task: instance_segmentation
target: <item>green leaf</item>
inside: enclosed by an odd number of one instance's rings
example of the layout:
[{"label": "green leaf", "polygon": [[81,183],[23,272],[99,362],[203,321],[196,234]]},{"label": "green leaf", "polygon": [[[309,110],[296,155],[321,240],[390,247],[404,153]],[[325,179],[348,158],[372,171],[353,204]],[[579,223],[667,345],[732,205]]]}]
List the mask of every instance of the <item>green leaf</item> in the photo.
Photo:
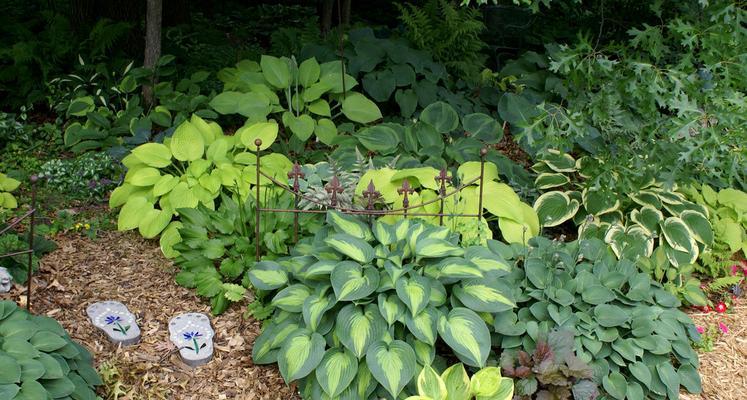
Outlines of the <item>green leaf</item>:
[{"label": "green leaf", "polygon": [[118,218],[118,230],[123,231],[133,229],[138,227],[144,215],[144,213],[153,208],[153,205],[147,201],[145,197],[137,196],[134,197],[130,197],[120,211]]},{"label": "green leaf", "polygon": [[337,251],[362,264],[369,264],[373,259],[375,254],[373,248],[367,242],[347,234],[334,234],[325,239],[325,243]]},{"label": "green leaf", "polygon": [[379,311],[389,326],[393,325],[395,322],[400,321],[405,317],[406,307],[395,294],[388,294],[383,293],[378,295],[377,302]]},{"label": "green leaf", "polygon": [[488,115],[481,113],[466,114],[462,119],[462,124],[465,131],[478,140],[488,143],[497,143],[503,138],[503,130],[500,124],[493,118]]},{"label": "green leaf", "polygon": [[363,299],[370,295],[378,288],[380,276],[378,270],[372,267],[362,267],[361,265],[351,261],[338,263],[331,274],[331,282],[338,301],[351,301]]},{"label": "green leaf", "polygon": [[290,86],[291,80],[291,75],[290,68],[286,60],[267,55],[261,55],[260,64],[264,78],[273,86],[279,89],[284,89]]},{"label": "green leaf", "polygon": [[36,349],[46,352],[52,352],[57,350],[67,345],[68,342],[57,334],[47,331],[39,331],[31,337],[30,342]]},{"label": "green leaf", "polygon": [[452,287],[453,293],[463,304],[474,311],[481,312],[495,313],[509,310],[517,306],[511,298],[511,291],[507,286],[503,285],[496,279],[469,279],[463,281],[459,284]]},{"label": "green leaf", "polygon": [[398,296],[410,311],[410,314],[414,316],[421,312],[428,304],[430,297],[431,286],[428,278],[418,275],[413,275],[408,278],[401,278],[396,281],[396,292]]},{"label": "green leaf", "polygon": [[370,346],[366,353],[366,363],[373,377],[396,399],[402,390],[415,375],[417,366],[415,351],[405,342],[398,340],[393,340],[388,344],[382,341],[374,343]]},{"label": "green leaf", "polygon": [[713,231],[710,223],[706,217],[698,211],[686,210],[681,213],[680,217],[692,233],[695,240],[706,245],[712,245],[714,238]]},{"label": "green leaf", "polygon": [[583,203],[587,213],[595,216],[607,213],[619,209],[620,205],[620,202],[617,196],[613,191],[605,189],[587,189],[583,191],[582,196]]},{"label": "green leaf", "polygon": [[[75,386],[71,380],[66,377],[56,379],[48,380],[43,380],[40,382],[44,388],[52,398],[62,398],[71,395],[75,390]],[[23,386],[22,389],[23,392]]]},{"label": "green leaf", "polygon": [[[304,114],[297,117],[288,114],[287,120],[288,124],[287,125],[290,129],[293,134],[300,140],[304,142],[310,138],[314,131],[315,125],[314,119],[308,115]],[[283,121],[286,121],[285,117]]]},{"label": "green leaf", "polygon": [[484,276],[483,271],[476,265],[461,257],[449,257],[444,259],[437,265],[438,271],[438,279],[457,279],[480,278]]},{"label": "green leaf", "polygon": [[131,172],[127,174],[127,181],[134,186],[143,187],[151,186],[157,184],[161,177],[159,170],[155,168],[149,167],[145,167],[143,168],[139,168],[135,170],[131,170]]},{"label": "green leaf", "polygon": [[601,304],[594,307],[594,314],[599,325],[606,327],[615,327],[620,326],[624,323],[629,320],[630,316],[621,308],[615,305]]},{"label": "green leaf", "polygon": [[415,253],[418,257],[425,258],[438,258],[450,256],[461,256],[465,251],[460,247],[447,240],[436,238],[428,238],[417,241],[415,248]]},{"label": "green leaf", "polygon": [[320,118],[317,122],[314,133],[319,140],[323,143],[327,145],[332,145],[334,140],[338,135],[337,127],[332,120],[325,118]]},{"label": "green leaf", "polygon": [[604,376],[603,381],[603,386],[609,395],[619,400],[623,400],[625,397],[627,389],[627,382],[624,376],[618,372],[612,372],[609,376]]},{"label": "green leaf", "polygon": [[262,290],[274,290],[288,284],[288,276],[284,268],[275,262],[273,261],[261,261],[256,263],[248,273],[249,278],[255,288]]},{"label": "green leaf", "polygon": [[152,167],[161,168],[168,167],[171,163],[171,150],[166,146],[159,143],[146,143],[135,148],[132,151],[133,156],[145,164]]},{"label": "green leaf", "polygon": [[690,230],[682,219],[675,217],[668,217],[661,225],[663,235],[669,245],[675,250],[686,252],[691,252],[698,246]]},{"label": "green leaf", "polygon": [[584,289],[582,293],[582,298],[585,302],[593,305],[597,305],[609,302],[616,299],[616,294],[606,287],[601,285],[593,285]]},{"label": "green leaf", "polygon": [[490,333],[485,323],[474,311],[461,307],[455,307],[449,312],[448,316],[442,316],[439,321],[438,330],[440,335],[448,345],[452,348],[462,361],[471,366],[476,367],[484,367],[490,351],[491,342]]},{"label": "green leaf", "polygon": [[353,304],[348,304],[339,311],[336,320],[335,332],[341,343],[357,357],[360,359],[364,356],[371,343],[380,340],[386,329],[386,323],[381,316],[375,305],[371,304],[365,306],[357,306]]},{"label": "green leaf", "polygon": [[406,325],[409,330],[417,339],[430,345],[434,346],[438,336],[437,331],[437,325],[441,314],[434,307],[427,307],[414,316],[408,315],[405,316]]},{"label": "green leaf", "polygon": [[[49,393],[47,388],[37,381],[26,381],[21,385],[21,389],[18,393],[15,399],[41,399],[48,398],[51,394],[51,390]],[[44,382],[49,382],[47,381],[41,381]]]},{"label": "green leaf", "polygon": [[[7,399],[16,399],[16,394],[20,392],[20,387],[14,384],[0,384],[0,398]],[[39,382],[33,381],[34,383],[38,384]],[[28,398],[33,398],[31,397],[25,397]],[[41,395],[44,396],[44,394]]]},{"label": "green leaf", "polygon": [[559,173],[540,173],[535,180],[535,187],[540,190],[545,190],[566,185],[571,181],[565,174]]},{"label": "green leaf", "polygon": [[454,130],[458,127],[459,121],[458,115],[454,109],[449,104],[439,101],[427,106],[422,112],[419,119],[432,126],[440,133],[448,133]]},{"label": "green leaf", "polygon": [[331,397],[335,397],[341,394],[353,381],[358,371],[358,359],[344,348],[332,348],[327,351],[315,371],[316,378],[325,393]]},{"label": "green leaf", "polygon": [[305,329],[299,329],[286,338],[278,353],[278,368],[286,383],[290,384],[292,382],[305,377],[311,373],[317,367],[324,357],[325,351],[325,338],[318,333],[309,331]]},{"label": "green leaf", "polygon": [[197,128],[188,121],[185,121],[177,127],[169,143],[170,148],[174,158],[180,161],[193,161],[201,158],[205,149],[205,144],[203,136]]},{"label": "green leaf", "polygon": [[9,356],[4,354],[0,354],[0,385],[10,384],[20,382],[21,374],[21,366],[17,362],[15,358]]},{"label": "green leaf", "polygon": [[67,112],[67,116],[77,116],[81,117],[86,115],[89,111],[90,112],[94,111],[95,107],[93,98],[90,96],[85,96],[81,97],[78,97],[71,101],[68,107]]},{"label": "green leaf", "polygon": [[149,239],[155,238],[157,236],[166,228],[171,221],[173,214],[174,213],[170,210],[147,209],[149,210],[143,212],[143,216],[138,225],[139,232],[144,238]]},{"label": "green leaf", "polygon": [[662,382],[666,386],[667,394],[670,399],[677,399],[679,394],[680,378],[676,371],[670,362],[663,362],[655,366],[656,370]]},{"label": "green leaf", "polygon": [[470,379],[462,363],[458,363],[448,368],[442,373],[441,377],[445,384],[447,391],[447,395],[446,400],[462,400],[470,397]]},{"label": "green leaf", "polygon": [[307,88],[318,81],[320,76],[320,66],[315,58],[311,58],[303,61],[299,66],[299,83],[305,88]]},{"label": "green leaf", "polygon": [[301,284],[294,284],[285,288],[276,294],[271,303],[272,305],[289,312],[296,313],[302,312],[303,304],[307,297],[311,295],[311,292],[309,288]]},{"label": "green leaf", "polygon": [[533,207],[537,214],[541,224],[546,227],[552,227],[557,226],[571,219],[575,215],[579,208],[580,204],[576,199],[572,199],[565,193],[557,191],[552,191],[543,194],[536,200]]},{"label": "green leaf", "polygon": [[241,301],[244,297],[246,293],[246,288],[240,285],[231,283],[223,283],[222,287],[224,291],[224,297],[228,300],[232,302],[237,302]]},{"label": "green leaf", "polygon": [[392,128],[384,125],[376,125],[371,127],[365,128],[357,132],[355,136],[366,149],[377,152],[388,153],[396,149],[400,142],[400,137]]},{"label": "green leaf", "polygon": [[445,400],[448,392],[445,383],[442,379],[431,366],[425,364],[418,377],[417,381],[418,393],[422,396],[435,400]]},{"label": "green leaf", "polygon": [[352,121],[365,124],[375,121],[382,118],[381,112],[375,103],[359,93],[349,93],[342,103],[342,112],[346,117]]},{"label": "green leaf", "polygon": [[330,210],[326,216],[326,222],[334,228],[336,232],[346,234],[366,241],[370,241],[373,239],[373,235],[368,225],[355,216],[345,214],[335,210]]},{"label": "green leaf", "polygon": [[702,392],[701,378],[696,368],[691,365],[687,364],[682,364],[679,368],[677,372],[681,383],[689,393],[697,394]]},{"label": "green leaf", "polygon": [[335,301],[334,296],[326,294],[327,290],[318,290],[314,295],[310,296],[304,301],[303,310],[302,312],[304,321],[307,327],[313,331],[316,331],[321,323],[325,313],[335,305]]},{"label": "green leaf", "polygon": [[650,389],[652,376],[651,377],[651,372],[647,366],[641,361],[638,361],[634,363],[628,364],[628,368],[632,375],[643,384]]},{"label": "green leaf", "polygon": [[40,361],[32,359],[28,359],[24,360],[19,360],[18,363],[21,367],[21,382],[26,381],[36,380],[41,378],[46,373],[44,366]]},{"label": "green leaf", "polygon": [[241,143],[250,151],[256,151],[257,147],[255,143],[257,139],[261,140],[260,151],[265,150],[271,146],[276,140],[278,132],[278,125],[274,122],[257,122],[249,125],[246,125],[238,129],[235,135],[240,138]]},{"label": "green leaf", "polygon": [[[505,386],[507,386],[500,372],[500,368],[496,367],[488,367],[480,370],[472,376],[470,385],[471,389],[471,393],[475,395],[477,399],[481,400],[494,399],[511,399],[513,394],[513,385],[511,380],[508,380],[511,384],[509,389]],[[511,391],[509,393],[505,393],[507,389]]]}]

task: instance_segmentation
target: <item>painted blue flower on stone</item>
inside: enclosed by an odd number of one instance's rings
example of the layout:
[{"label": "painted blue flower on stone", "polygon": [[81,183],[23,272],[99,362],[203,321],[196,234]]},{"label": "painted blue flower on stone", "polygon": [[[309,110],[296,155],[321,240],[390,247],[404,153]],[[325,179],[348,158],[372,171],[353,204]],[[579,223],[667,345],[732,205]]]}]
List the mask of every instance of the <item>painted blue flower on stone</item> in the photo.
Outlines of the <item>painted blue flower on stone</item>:
[{"label": "painted blue flower on stone", "polygon": [[108,315],[105,319],[106,324],[109,325],[115,325],[117,326],[113,329],[115,332],[119,332],[123,335],[126,335],[127,331],[130,329],[130,325],[124,326],[123,326],[119,323],[123,321],[121,317],[117,315]]},{"label": "painted blue flower on stone", "polygon": [[185,340],[191,340],[197,338],[202,337],[202,334],[196,331],[191,331],[183,333],[183,336]]},{"label": "painted blue flower on stone", "polygon": [[108,326],[117,322],[121,322],[122,320],[120,316],[110,315],[106,317],[105,321]]}]

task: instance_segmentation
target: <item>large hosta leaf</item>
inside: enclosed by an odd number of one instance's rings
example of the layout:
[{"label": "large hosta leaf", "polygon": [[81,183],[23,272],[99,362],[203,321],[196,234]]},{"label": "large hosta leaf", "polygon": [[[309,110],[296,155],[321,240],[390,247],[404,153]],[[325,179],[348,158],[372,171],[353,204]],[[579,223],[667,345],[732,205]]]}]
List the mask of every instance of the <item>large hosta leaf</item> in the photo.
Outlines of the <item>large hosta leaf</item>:
[{"label": "large hosta leaf", "polygon": [[393,340],[388,344],[382,341],[374,343],[369,347],[366,353],[366,363],[373,377],[396,399],[401,391],[415,375],[417,366],[415,351],[405,342],[398,340]]},{"label": "large hosta leaf", "polygon": [[284,268],[275,262],[271,261],[262,261],[255,264],[249,272],[248,275],[251,282],[257,289],[266,290],[272,290],[280,288],[288,283],[288,275]]},{"label": "large hosta leaf", "polygon": [[443,380],[430,365],[425,365],[418,377],[417,381],[418,393],[425,398],[436,400],[445,400],[448,392],[445,384]]},{"label": "large hosta leaf", "polygon": [[132,150],[132,155],[145,164],[152,167],[163,168],[171,164],[171,150],[165,145],[158,143],[147,143],[142,145],[141,145]]},{"label": "large hosta leaf", "polygon": [[268,148],[273,144],[277,137],[279,128],[276,122],[257,122],[252,124],[243,126],[237,130],[235,134],[240,140],[243,145],[250,151],[257,151],[256,139],[262,140],[259,148],[260,151]]},{"label": "large hosta leaf", "polygon": [[406,315],[405,319],[407,328],[416,338],[432,346],[434,345],[437,338],[437,325],[440,318],[441,314],[438,310],[432,307],[428,307],[414,316]]},{"label": "large hosta leaf", "polygon": [[271,304],[283,310],[296,313],[301,312],[304,303],[306,299],[311,293],[310,289],[304,285],[300,284],[293,284],[278,292],[272,300]]},{"label": "large hosta leaf", "polygon": [[680,217],[693,234],[695,240],[706,245],[710,245],[713,243],[714,237],[713,231],[711,225],[706,216],[699,212],[690,210],[681,212]]},{"label": "large hosta leaf", "polygon": [[334,234],[325,239],[325,243],[339,252],[362,264],[370,263],[375,254],[372,246],[363,240],[347,234]]},{"label": "large hosta leaf", "polygon": [[463,254],[463,249],[448,240],[430,237],[427,237],[417,241],[415,249],[415,253],[418,257],[429,258],[438,258],[450,256],[459,256]]},{"label": "large hosta leaf", "polygon": [[382,114],[378,107],[373,101],[358,93],[349,93],[342,103],[342,112],[346,117],[352,121],[365,124],[375,121],[382,118]]},{"label": "large hosta leaf", "polygon": [[377,307],[373,304],[369,304],[365,306],[357,306],[353,304],[348,304],[340,310],[337,315],[336,324],[336,333],[341,343],[360,359],[365,355],[369,345],[375,341],[380,339],[386,328],[386,323],[378,311]]},{"label": "large hosta leaf", "polygon": [[327,294],[329,286],[318,289],[315,294],[307,298],[304,303],[302,313],[304,321],[307,327],[315,332],[320,325],[325,314],[329,310],[335,305],[336,301],[333,295]]},{"label": "large hosta leaf", "polygon": [[395,283],[397,295],[408,308],[410,311],[411,315],[416,315],[426,307],[430,299],[431,285],[428,278],[418,275],[413,275],[408,278],[401,278]]},{"label": "large hosta leaf", "polygon": [[334,227],[335,231],[355,237],[366,241],[370,241],[373,239],[373,235],[368,225],[359,219],[353,216],[344,214],[334,210],[327,211],[326,222]]},{"label": "large hosta leaf", "polygon": [[353,381],[358,371],[358,361],[354,355],[344,348],[332,348],[327,351],[315,371],[316,378],[324,391],[331,397],[335,397],[341,394]]},{"label": "large hosta leaf", "polygon": [[300,329],[288,336],[278,352],[278,366],[281,374],[286,382],[289,383],[309,375],[319,364],[324,356],[325,344],[324,337],[317,333],[304,329]]},{"label": "large hosta leaf", "polygon": [[675,250],[686,252],[691,252],[698,247],[693,234],[682,219],[675,217],[668,217],[662,224],[661,222],[662,233],[668,244]]},{"label": "large hosta leaf", "polygon": [[448,345],[452,348],[462,361],[471,366],[478,367],[484,367],[490,350],[491,342],[490,333],[484,321],[473,311],[469,309],[461,307],[455,307],[449,312],[448,316],[442,316],[439,321],[438,330],[440,335]]},{"label": "large hosta leaf", "polygon": [[573,217],[578,210],[580,205],[578,201],[570,198],[567,194],[557,191],[543,193],[536,201],[534,205],[534,209],[537,213],[540,224],[546,227],[551,227],[559,225]]},{"label": "large hosta leaf", "polygon": [[372,267],[366,267],[351,261],[338,263],[331,274],[331,282],[336,295],[339,301],[352,301],[362,299],[368,296],[378,288],[380,276],[378,270]]},{"label": "large hosta leaf", "polygon": [[441,377],[445,384],[447,391],[447,395],[446,400],[461,400],[470,397],[470,379],[462,363],[458,363],[446,369],[441,375]]},{"label": "large hosta leaf", "polygon": [[477,312],[484,312],[495,313],[509,310],[516,307],[511,295],[511,290],[497,279],[489,279],[468,279],[453,287],[453,292],[456,296],[464,305]]},{"label": "large hosta leaf", "polygon": [[203,136],[195,126],[186,120],[176,129],[169,144],[171,152],[176,160],[183,161],[193,161],[202,157],[205,149],[205,144]]}]

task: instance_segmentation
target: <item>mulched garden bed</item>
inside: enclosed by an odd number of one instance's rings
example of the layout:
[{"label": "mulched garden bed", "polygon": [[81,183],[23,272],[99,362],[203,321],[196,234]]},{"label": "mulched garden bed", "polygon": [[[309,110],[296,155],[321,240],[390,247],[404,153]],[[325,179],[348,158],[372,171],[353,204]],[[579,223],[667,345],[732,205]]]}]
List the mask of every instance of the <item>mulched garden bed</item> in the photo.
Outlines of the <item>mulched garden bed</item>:
[{"label": "mulched garden bed", "polygon": [[[40,270],[34,281],[32,312],[53,317],[65,327],[73,338],[91,350],[98,365],[105,363],[116,368],[119,374],[111,381],[119,381],[125,393],[118,399],[226,399],[257,400],[297,399],[283,381],[275,367],[252,365],[251,347],[262,326],[256,320],[243,318],[244,307],[234,306],[218,317],[210,317],[216,334],[214,359],[206,365],[193,369],[183,364],[168,338],[167,320],[178,313],[192,311],[209,314],[209,306],[189,289],[175,285],[172,263],[163,257],[156,243],[144,240],[135,233],[101,232],[96,240],[72,234],[55,237],[59,249],[42,258]],[[122,301],[137,317],[142,333],[141,343],[130,347],[119,348],[108,341],[105,336],[92,326],[85,313],[86,305],[106,299]],[[24,302],[19,296],[22,288],[17,285],[12,293],[1,297]]]},{"label": "mulched garden bed", "polygon": [[[55,238],[59,248],[42,259],[40,270],[36,277],[32,311],[56,318],[70,333],[73,338],[91,349],[98,364],[106,363],[116,368],[120,374],[113,381],[119,380],[125,393],[118,399],[247,399],[298,399],[284,383],[275,367],[252,365],[251,346],[260,330],[260,322],[243,317],[244,308],[235,305],[220,316],[210,318],[216,332],[214,360],[193,370],[182,363],[168,339],[167,322],[174,314],[190,311],[209,313],[209,306],[189,289],[176,285],[173,278],[174,269],[170,261],[164,258],[155,242],[142,239],[137,233],[103,232],[94,240],[74,234],[61,235]],[[716,341],[712,352],[699,353],[704,391],[702,395],[681,395],[684,400],[747,400],[747,305],[738,305],[728,314],[691,314],[697,326],[708,326],[722,321],[731,330]],[[106,299],[122,301],[136,314],[143,334],[140,344],[124,348],[115,347],[89,323],[84,310],[89,303]],[[9,298],[23,303],[20,285],[9,295],[1,295],[0,299]]]}]

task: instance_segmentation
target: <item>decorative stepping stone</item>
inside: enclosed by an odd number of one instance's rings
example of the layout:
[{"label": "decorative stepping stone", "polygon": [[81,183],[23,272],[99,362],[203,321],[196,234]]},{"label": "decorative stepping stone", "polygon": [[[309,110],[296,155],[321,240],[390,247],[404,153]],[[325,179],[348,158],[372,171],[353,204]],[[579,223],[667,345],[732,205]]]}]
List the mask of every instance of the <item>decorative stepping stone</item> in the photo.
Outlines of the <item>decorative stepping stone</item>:
[{"label": "decorative stepping stone", "polygon": [[170,340],[179,350],[180,355],[183,361],[188,365],[194,367],[204,364],[210,361],[213,355],[213,343],[214,331],[211,326],[209,318],[205,314],[199,313],[185,313],[172,318],[169,323]]},{"label": "decorative stepping stone", "polygon": [[87,307],[86,311],[94,326],[105,332],[111,341],[116,344],[120,344],[124,346],[135,344],[140,340],[141,333],[136,321],[135,316],[129,311],[125,305],[120,302],[114,301],[105,301],[92,304]]},{"label": "decorative stepping stone", "polygon": [[3,267],[0,267],[0,293],[8,293],[12,286],[12,277],[7,269]]}]

